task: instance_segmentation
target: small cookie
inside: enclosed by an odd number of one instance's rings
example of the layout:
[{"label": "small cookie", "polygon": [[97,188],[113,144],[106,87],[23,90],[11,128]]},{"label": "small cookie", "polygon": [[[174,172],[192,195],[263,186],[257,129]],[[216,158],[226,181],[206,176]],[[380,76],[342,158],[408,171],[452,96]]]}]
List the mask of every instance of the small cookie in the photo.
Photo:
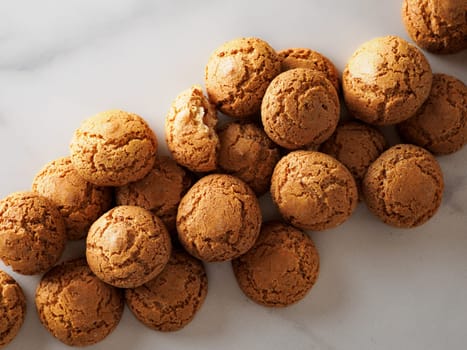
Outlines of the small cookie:
[{"label": "small cookie", "polygon": [[84,121],[75,132],[70,145],[71,161],[81,177],[97,186],[122,186],[130,182],[136,181],[146,176],[154,164],[157,151],[157,138],[146,122],[138,115],[118,110],[110,110],[96,115]]},{"label": "small cookie", "polygon": [[254,301],[265,306],[274,307],[284,307],[297,302],[303,298],[315,284],[319,274],[319,257],[318,252],[313,242],[308,235],[293,227],[279,222],[270,222],[263,224],[259,238],[251,250],[237,259],[232,261],[233,270],[238,283],[243,292]]},{"label": "small cookie", "polygon": [[452,153],[462,148],[467,142],[467,87],[463,82],[451,76],[444,74],[434,74],[432,88],[429,96],[425,103],[412,118],[398,124],[398,130],[403,139],[410,143],[423,147],[436,154],[447,154]]},{"label": "small cookie", "polygon": [[86,245],[86,257],[90,268],[100,279],[109,284],[121,288],[132,288],[140,286],[157,276],[163,269],[169,259],[171,250],[171,243],[169,234],[162,221],[146,209],[135,206],[119,206],[112,209],[99,218],[91,227],[88,234]]},{"label": "small cookie", "polygon": [[44,166],[37,174],[33,181],[32,190],[47,198],[52,201],[59,210],[65,222],[67,238],[71,240],[77,240],[85,237],[90,226],[96,219],[111,207],[112,197],[111,189],[97,186],[83,179],[74,168],[69,157],[64,157],[53,161]]},{"label": "small cookie", "polygon": [[125,299],[128,306],[139,321],[151,328],[160,331],[176,331],[184,327],[193,320],[196,313],[201,307],[207,295],[208,282],[205,270],[203,264],[183,251],[174,251],[169,261],[163,271],[155,278],[140,287],[125,290]]},{"label": "small cookie", "polygon": [[75,259],[56,266],[46,273],[42,278],[36,290],[35,302],[40,321],[47,330],[60,341],[70,346],[88,346],[99,342],[109,335],[117,326],[121,318],[124,306],[123,297],[121,291],[103,282],[93,274],[86,263],[85,259]]},{"label": "small cookie", "polygon": [[192,255],[206,262],[227,261],[242,255],[252,247],[259,234],[262,216],[258,201],[253,191],[241,180],[229,175],[214,174],[203,177],[192,187],[182,199],[179,206],[177,216],[177,227],[179,240],[187,251]]},{"label": "small cookie", "polygon": [[49,199],[32,192],[16,192],[0,201],[0,257],[6,265],[10,265],[15,272],[27,275],[38,274],[44,272],[54,265],[60,258],[65,247],[66,239],[65,223],[58,210]]},{"label": "small cookie", "polygon": [[261,195],[268,191],[270,186],[270,181],[274,167],[280,158],[279,148],[271,141],[260,127],[252,123],[243,123],[233,122],[225,125],[218,133],[220,144],[220,148],[218,156],[218,164],[222,171],[235,176],[247,183],[257,195]]},{"label": "small cookie", "polygon": [[275,167],[271,182],[271,195],[282,216],[293,225],[302,229],[319,231],[332,228],[341,224],[350,217],[358,202],[358,194],[356,184],[352,175],[346,167],[338,161],[330,156],[320,152],[312,151],[296,151],[290,153],[281,159]]},{"label": "small cookie", "polygon": [[283,147],[292,150],[322,143],[333,133],[339,120],[340,107],[337,92],[329,80],[322,74],[306,68],[296,68],[280,74],[273,80],[267,89],[262,102],[261,111],[261,116],[265,132],[274,142]]},{"label": "small cookie", "polygon": [[247,117],[256,114],[260,111],[261,101],[268,85],[275,76],[280,73],[281,66],[279,57],[272,47],[261,39],[251,37],[235,39],[224,44],[214,51],[209,60],[205,70],[205,85],[210,100],[224,113],[233,117]]},{"label": "small cookie", "polygon": [[441,54],[447,54],[459,52],[467,48],[467,2],[464,0],[447,0],[443,1],[435,0],[404,0],[402,7],[402,18],[407,31],[413,40],[421,47],[431,52]]},{"label": "small cookie", "polygon": [[10,276],[7,273],[0,270],[0,348],[2,348],[11,342],[18,333],[24,321],[26,313],[26,302],[24,294],[19,284]]},{"label": "small cookie", "polygon": [[410,228],[423,224],[435,214],[441,203],[444,186],[442,171],[438,163],[432,154],[420,147],[407,144],[399,144],[385,151],[369,168],[363,180],[363,192],[368,208],[386,224],[402,228]]},{"label": "small cookie", "polygon": [[357,118],[370,124],[381,125],[396,124],[411,117],[424,102],[429,94],[432,82],[432,74],[430,65],[421,51],[404,40],[396,36],[386,36],[373,39],[361,45],[350,58],[343,73],[343,91],[346,105],[351,113]]}]

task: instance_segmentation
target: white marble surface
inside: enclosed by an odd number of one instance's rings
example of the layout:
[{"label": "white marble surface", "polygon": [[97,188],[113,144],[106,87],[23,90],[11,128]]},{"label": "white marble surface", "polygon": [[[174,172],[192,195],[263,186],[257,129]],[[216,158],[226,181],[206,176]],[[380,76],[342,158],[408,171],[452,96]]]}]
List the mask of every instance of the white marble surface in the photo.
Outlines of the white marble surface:
[{"label": "white marble surface", "polygon": [[[161,152],[166,153],[163,136],[163,119],[172,99],[191,84],[203,82],[204,66],[212,50],[223,42],[239,36],[260,36],[278,49],[301,46],[313,48],[330,57],[341,72],[347,59],[360,43],[376,36],[395,34],[408,39],[399,16],[400,1],[347,0],[229,1],[152,1],[110,0],[106,1],[60,0],[26,1],[0,1],[0,198],[13,191],[28,189],[35,172],[48,161],[67,154],[70,137],[82,119],[102,110],[120,108],[138,113],[148,120],[161,140]],[[427,224],[412,230],[399,230],[379,223],[361,203],[354,216],[341,227],[327,232],[311,233],[321,253],[321,276],[311,292],[302,302],[285,309],[269,309],[256,305],[245,297],[238,288],[228,263],[208,265],[209,293],[205,304],[191,324],[181,331],[174,333],[160,333],[141,326],[127,308],[119,326],[106,340],[88,349],[248,349],[464,349],[467,343],[467,146],[461,152],[438,158],[445,173],[446,189],[443,203],[437,215]],[[14,275],[26,291],[28,306],[27,319],[11,349],[61,349],[66,347],[48,334],[38,321],[33,301],[34,291],[39,278]],[[467,83],[467,52],[450,56],[427,55],[434,71],[452,74]],[[78,256],[82,251],[82,244],[76,243],[67,248],[67,256]],[[267,199],[263,199],[266,218],[276,215]]]}]

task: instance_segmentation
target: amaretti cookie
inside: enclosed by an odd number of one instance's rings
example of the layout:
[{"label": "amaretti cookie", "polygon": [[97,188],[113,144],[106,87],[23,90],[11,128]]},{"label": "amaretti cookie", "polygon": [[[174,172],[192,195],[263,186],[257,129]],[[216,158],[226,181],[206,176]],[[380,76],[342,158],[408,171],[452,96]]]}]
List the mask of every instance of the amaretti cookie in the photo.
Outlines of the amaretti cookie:
[{"label": "amaretti cookie", "polygon": [[283,218],[295,226],[302,229],[319,231],[335,227],[341,224],[350,217],[358,202],[358,194],[356,184],[352,175],[344,165],[332,157],[323,153],[314,151],[294,151],[282,158],[275,167],[271,182],[271,195]]},{"label": "amaretti cookie", "polygon": [[363,180],[363,193],[369,209],[384,222],[390,225],[402,228],[409,228],[421,225],[433,216],[441,204],[444,186],[442,171],[434,156],[423,148],[414,145],[404,144],[399,144],[385,151],[369,168]]},{"label": "amaretti cookie", "polygon": [[227,261],[235,258],[243,254],[251,248],[256,240],[260,230],[262,217],[258,201],[253,191],[242,181],[230,175],[214,174],[201,178],[187,193],[181,200],[177,214],[177,228],[179,240],[188,252],[201,260],[209,262],[218,261]]},{"label": "amaretti cookie", "polygon": [[0,201],[0,258],[16,272],[27,275],[38,274],[44,272],[54,265],[60,258],[65,247],[66,239],[65,223],[59,211],[50,200],[38,194],[31,192],[15,192]]},{"label": "amaretti cookie", "polygon": [[46,329],[57,339],[70,346],[86,346],[94,344],[104,339],[114,330],[120,321],[124,306],[123,296],[120,290],[105,283],[96,277],[88,267],[85,259],[78,259],[65,262],[53,268],[43,276],[36,290],[35,299],[36,308],[41,322]]},{"label": "amaretti cookie", "polygon": [[378,125],[386,125],[395,124],[412,117],[428,97],[432,82],[432,74],[430,65],[420,50],[397,36],[386,36],[373,39],[361,45],[350,58],[344,70],[342,83],[345,102],[350,112],[357,118],[368,123]]},{"label": "amaretti cookie", "polygon": [[205,70],[205,84],[209,99],[224,113],[233,117],[247,117],[259,113],[262,99],[268,85],[275,76],[280,73],[281,67],[280,59],[274,49],[266,42],[258,38],[249,37],[235,39],[225,43],[215,50],[210,57]]},{"label": "amaretti cookie", "polygon": [[154,164],[157,151],[157,138],[146,122],[138,115],[119,110],[110,110],[98,114],[85,120],[75,132],[70,144],[71,160],[73,165],[81,177],[97,186],[122,186],[130,182],[136,181],[146,176]]},{"label": "amaretti cookie", "polygon": [[322,74],[306,68],[296,68],[280,74],[273,80],[267,89],[261,105],[261,117],[266,134],[276,143],[285,148],[292,150],[319,144],[326,140],[334,131],[339,120],[340,107],[337,92],[329,80]]}]

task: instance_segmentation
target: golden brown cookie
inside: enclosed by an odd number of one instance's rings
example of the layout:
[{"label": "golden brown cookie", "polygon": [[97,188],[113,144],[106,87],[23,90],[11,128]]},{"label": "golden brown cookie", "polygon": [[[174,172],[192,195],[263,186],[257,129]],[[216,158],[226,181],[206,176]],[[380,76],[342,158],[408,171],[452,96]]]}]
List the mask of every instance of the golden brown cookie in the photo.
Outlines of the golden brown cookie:
[{"label": "golden brown cookie", "polygon": [[128,306],[133,313],[142,323],[151,328],[160,331],[176,331],[184,327],[193,320],[197,312],[201,307],[206,297],[208,288],[208,282],[205,270],[203,264],[198,260],[192,257],[182,250],[173,251],[171,258],[165,268],[159,275],[150,281],[139,287],[125,290],[125,299]]},{"label": "golden brown cookie", "polygon": [[432,88],[429,96],[424,104],[413,117],[399,124],[398,125],[398,130],[403,139],[409,142],[423,147],[436,154],[447,154],[455,152],[464,146],[467,142],[467,87],[463,82],[451,76],[444,74],[434,74]]},{"label": "golden brown cookie", "polygon": [[281,66],[279,57],[272,47],[264,41],[257,38],[249,37],[235,39],[225,43],[215,50],[209,59],[205,72],[205,85],[210,100],[224,113],[233,117],[247,117],[256,114],[260,111],[261,101],[268,85],[275,76],[280,73]]},{"label": "golden brown cookie", "polygon": [[404,40],[396,36],[386,36],[373,39],[361,45],[350,58],[343,73],[343,91],[346,104],[350,112],[357,118],[368,123],[378,125],[388,125],[398,123],[411,117],[424,102],[429,94],[432,81],[432,74],[430,65],[421,51]]},{"label": "golden brown cookie", "polygon": [[86,243],[86,257],[90,268],[100,279],[109,284],[121,288],[134,288],[142,285],[158,275],[163,269],[169,259],[171,250],[171,243],[169,234],[162,221],[146,209],[135,206],[117,206],[100,217],[90,228]]},{"label": "golden brown cookie", "polygon": [[96,115],[84,121],[75,132],[70,145],[71,160],[75,168],[84,179],[99,186],[122,186],[130,182],[136,181],[146,176],[154,164],[157,151],[157,138],[146,122],[138,115],[118,110],[110,110]]},{"label": "golden brown cookie", "polygon": [[10,276],[7,273],[0,270],[0,348],[4,347],[12,341],[18,333],[24,321],[26,313],[26,302],[24,294],[19,284]]},{"label": "golden brown cookie", "polygon": [[62,342],[70,346],[86,346],[94,344],[104,339],[116,328],[122,316],[124,305],[123,296],[120,290],[103,282],[94,275],[86,263],[86,259],[75,259],[56,266],[46,273],[42,278],[36,290],[35,301],[39,318],[44,327],[55,337]]},{"label": "golden brown cookie", "polygon": [[218,133],[220,144],[220,148],[218,156],[218,164],[222,171],[235,176],[247,183],[257,195],[261,195],[268,191],[270,186],[270,181],[274,167],[280,158],[279,148],[271,141],[260,127],[253,123],[243,123],[236,122],[229,123],[222,127]]},{"label": "golden brown cookie", "polygon": [[236,258],[250,249],[253,245],[259,234],[262,216],[258,201],[253,191],[242,181],[233,176],[227,175],[214,174],[202,178],[189,190],[180,203],[177,214],[177,227],[179,240],[187,251],[192,255],[206,262],[221,261],[226,261]]},{"label": "golden brown cookie", "polygon": [[65,222],[67,238],[71,240],[76,240],[85,237],[90,226],[97,218],[111,207],[112,197],[111,188],[97,186],[83,179],[74,168],[69,157],[63,157],[46,164],[37,174],[34,179],[32,185],[32,190],[47,198],[52,201],[59,210]]},{"label": "golden brown cookie", "polygon": [[303,298],[315,284],[319,274],[319,257],[318,252],[313,242],[308,235],[293,227],[279,222],[270,222],[263,224],[259,238],[251,250],[237,259],[232,261],[233,270],[238,283],[243,292],[254,301],[265,306],[276,307],[284,307],[297,302]]},{"label": "golden brown cookie", "polygon": [[66,233],[64,221],[59,211],[50,200],[38,194],[31,192],[15,192],[0,201],[0,257],[6,265],[10,265],[15,272],[27,275],[38,274],[44,272],[54,265],[60,258],[65,247],[66,239]]},{"label": "golden brown cookie", "polygon": [[402,19],[409,34],[414,41],[421,47],[434,53],[444,54],[455,53],[463,50],[467,48],[467,2],[464,0],[404,0],[402,6]]},{"label": "golden brown cookie", "polygon": [[384,222],[390,225],[402,228],[409,228],[421,225],[433,216],[441,204],[444,186],[442,171],[438,163],[431,153],[418,146],[406,144],[399,144],[385,151],[369,168],[363,180],[363,193],[369,209]]},{"label": "golden brown cookie", "polygon": [[278,163],[275,168],[271,182],[271,195],[284,219],[299,228],[319,231],[332,228],[341,224],[350,217],[358,202],[358,194],[356,184],[352,175],[346,167],[334,158],[321,152],[311,151],[294,151],[282,158]]}]

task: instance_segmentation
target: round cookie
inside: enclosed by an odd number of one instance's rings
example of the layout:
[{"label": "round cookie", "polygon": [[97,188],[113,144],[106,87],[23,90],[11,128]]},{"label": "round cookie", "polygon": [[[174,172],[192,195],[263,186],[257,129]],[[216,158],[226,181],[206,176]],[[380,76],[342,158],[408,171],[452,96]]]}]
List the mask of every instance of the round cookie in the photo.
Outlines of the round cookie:
[{"label": "round cookie", "polygon": [[44,272],[54,265],[60,258],[65,247],[66,239],[66,231],[64,222],[59,211],[50,200],[38,194],[31,192],[15,192],[0,201],[0,258],[16,272],[27,275],[38,274]]},{"label": "round cookie", "polygon": [[41,322],[46,329],[55,337],[62,342],[70,346],[86,346],[94,344],[104,339],[116,328],[122,316],[124,305],[122,292],[98,279],[91,271],[87,265],[85,259],[75,259],[60,264],[48,271],[42,278],[36,290],[35,299],[36,308]]},{"label": "round cookie", "polygon": [[320,53],[307,48],[291,48],[277,52],[281,61],[281,68],[282,72],[292,69],[299,68],[308,68],[323,73],[328,80],[333,84],[333,85],[338,93],[340,89],[339,84],[339,74],[334,64],[326,57]]},{"label": "round cookie", "polygon": [[130,182],[139,180],[145,176],[154,165],[157,149],[157,138],[146,122],[138,115],[118,110],[110,110],[98,114],[84,121],[75,132],[70,144],[71,162],[82,178],[98,186],[122,186]]},{"label": "round cookie", "polygon": [[368,208],[385,223],[396,227],[407,228],[418,226],[424,223],[434,215],[441,204],[444,185],[442,172],[438,163],[432,154],[420,147],[407,144],[399,144],[385,151],[369,168],[363,180],[363,192]]},{"label": "round cookie", "polygon": [[131,288],[140,286],[157,276],[163,269],[169,259],[171,250],[171,243],[169,234],[162,221],[146,209],[135,206],[119,206],[112,209],[99,218],[91,227],[88,234],[86,244],[86,257],[90,268],[100,279],[109,284],[121,288]]},{"label": "round cookie", "polygon": [[343,72],[343,91],[346,104],[350,112],[357,118],[368,123],[378,125],[387,125],[399,123],[411,117],[424,102],[429,94],[432,82],[432,72],[428,62],[421,51],[404,40],[396,36],[386,36],[373,39],[361,45],[350,58]]},{"label": "round cookie", "polygon": [[71,240],[76,240],[85,237],[90,226],[99,216],[111,207],[112,197],[111,189],[97,186],[83,179],[74,168],[69,157],[63,157],[46,164],[37,174],[34,179],[32,185],[32,190],[46,197],[53,202],[60,212],[65,222],[67,238]]},{"label": "round cookie", "polygon": [[271,141],[260,127],[252,123],[245,123],[233,122],[225,125],[218,133],[220,144],[220,149],[218,155],[218,164],[222,171],[235,176],[247,183],[257,195],[261,195],[268,191],[270,186],[270,181],[274,167],[280,158],[279,148]]},{"label": "round cookie", "polygon": [[358,194],[356,184],[352,175],[346,167],[334,158],[321,152],[311,151],[294,151],[282,158],[275,167],[271,182],[271,195],[283,218],[295,226],[302,229],[319,231],[332,228],[341,224],[350,217],[358,202]]},{"label": "round cookie", "polygon": [[280,73],[281,66],[279,57],[272,47],[264,41],[257,38],[249,37],[235,39],[225,43],[215,50],[209,59],[205,72],[205,84],[209,99],[224,113],[233,117],[246,117],[254,115],[260,111],[261,101],[268,85],[275,76]]},{"label": "round cookie", "polygon": [[155,278],[140,287],[125,290],[125,299],[128,306],[139,321],[151,328],[160,331],[176,331],[184,327],[193,320],[197,311],[200,309],[206,297],[208,288],[208,282],[205,270],[203,264],[183,251],[173,251],[171,258],[162,272]]},{"label": "round cookie", "polygon": [[169,232],[174,232],[176,224],[176,215],[179,202],[191,185],[191,176],[173,160],[167,156],[163,156],[158,158],[153,168],[145,178],[122,187],[118,187],[115,192],[117,205],[128,205],[139,206],[151,211],[151,212],[162,220]]},{"label": "round cookie", "polygon": [[24,321],[26,313],[26,302],[24,294],[19,284],[10,276],[7,273],[0,270],[0,348],[4,347],[12,341],[18,333]]},{"label": "round cookie", "polygon": [[181,200],[177,214],[177,228],[179,240],[187,251],[192,255],[206,262],[227,261],[242,255],[252,247],[259,233],[262,219],[261,212],[258,201],[253,191],[242,181],[233,176],[227,175],[214,174],[203,177],[193,186]]},{"label": "round cookie", "polygon": [[261,105],[261,116],[265,132],[274,142],[283,147],[292,150],[322,143],[333,133],[339,120],[340,107],[337,92],[329,80],[322,74],[306,68],[296,68],[280,74],[273,80],[267,89]]},{"label": "round cookie", "polygon": [[173,102],[171,106],[165,121],[165,133],[168,148],[175,160],[181,165],[195,172],[208,172],[216,169],[216,159],[219,146],[219,141],[215,129],[218,120],[215,108],[207,99],[204,95],[200,86],[196,85],[179,94]]},{"label": "round cookie", "polygon": [[279,222],[268,222],[263,225],[258,239],[254,246],[248,252],[232,262],[233,270],[238,283],[243,292],[254,301],[265,306],[276,307],[284,307],[297,302],[303,298],[315,284],[319,274],[319,257],[317,249],[308,235],[293,227]]},{"label": "round cookie", "polygon": [[467,48],[467,4],[465,0],[404,0],[402,6],[402,18],[406,29],[413,40],[421,47],[431,52],[441,54],[447,54],[459,52]]},{"label": "round cookie", "polygon": [[434,74],[432,88],[429,96],[424,104],[413,117],[399,124],[398,127],[399,134],[408,142],[421,146],[436,154],[448,154],[456,151],[463,147],[467,142],[467,87],[463,82],[451,76],[444,74]]}]

